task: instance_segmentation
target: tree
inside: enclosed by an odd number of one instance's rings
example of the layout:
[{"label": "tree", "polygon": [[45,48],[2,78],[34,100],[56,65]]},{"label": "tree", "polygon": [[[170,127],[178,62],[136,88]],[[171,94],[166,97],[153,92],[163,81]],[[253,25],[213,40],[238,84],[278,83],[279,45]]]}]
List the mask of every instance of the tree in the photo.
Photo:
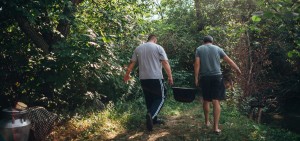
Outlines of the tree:
[{"label": "tree", "polygon": [[116,100],[123,96],[128,91],[135,91],[135,83],[129,86],[123,84],[122,79],[123,63],[128,61],[125,54],[132,51],[132,46],[138,43],[137,37],[148,29],[143,27],[142,13],[147,10],[147,3],[142,3],[135,1],[130,2],[125,0],[117,1],[76,0],[70,1],[67,0],[63,1],[58,0],[52,1],[22,1],[12,0],[12,1],[0,1],[0,19],[4,21],[1,23],[0,28],[3,32],[0,34],[1,40],[0,58],[1,62],[1,83],[0,90],[3,94],[1,97],[1,107],[6,107],[15,103],[15,101],[21,100],[30,106],[35,105],[43,106],[58,110],[65,108],[71,108],[71,110],[82,105],[90,105],[89,103],[96,99],[100,99],[104,101],[104,96],[108,100]]},{"label": "tree", "polygon": [[269,90],[262,93],[266,96],[272,96],[277,98],[281,105],[292,103],[296,103],[296,99],[300,99],[294,94],[299,93],[299,85],[300,87],[299,78],[299,65],[300,61],[299,56],[299,42],[300,38],[298,30],[300,23],[299,13],[300,13],[299,9],[300,3],[296,1],[292,0],[282,1],[275,0],[273,1],[258,1],[259,6],[260,10],[259,15],[255,15],[252,19],[258,19],[257,25],[256,23],[254,27],[256,32],[253,31],[252,38],[264,47],[270,55],[268,59],[272,62],[269,70],[267,70],[268,73],[265,78],[269,84],[273,84],[274,87],[269,88]]}]

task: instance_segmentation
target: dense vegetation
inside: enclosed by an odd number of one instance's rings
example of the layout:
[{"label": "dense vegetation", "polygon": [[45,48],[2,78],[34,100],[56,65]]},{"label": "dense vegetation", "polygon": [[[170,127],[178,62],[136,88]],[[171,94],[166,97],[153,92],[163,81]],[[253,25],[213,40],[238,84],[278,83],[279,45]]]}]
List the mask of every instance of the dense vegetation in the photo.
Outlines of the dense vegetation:
[{"label": "dense vegetation", "polygon": [[[154,33],[158,35],[158,43],[165,48],[171,63],[175,85],[193,87],[193,65],[195,48],[201,44],[201,37],[209,34],[215,38],[215,44],[221,46],[230,57],[237,62],[243,72],[242,76],[237,77],[227,65],[222,66],[227,83],[233,81],[227,102],[244,115],[248,113],[250,101],[257,101],[267,103],[264,112],[278,112],[300,113],[297,106],[299,106],[300,80],[299,68],[300,64],[300,2],[296,0],[201,0],[162,0],[158,1],[132,0],[26,0],[1,0],[0,5],[0,64],[0,109],[13,105],[17,101],[22,101],[31,106],[42,106],[51,111],[67,114],[69,118],[80,111],[84,108],[91,110],[106,108],[106,112],[110,112],[107,107],[112,104],[117,105],[130,104],[128,108],[137,107],[136,102],[142,104],[142,95],[136,71],[132,73],[133,78],[127,85],[122,80],[133,49],[138,45],[144,42],[149,33]],[[122,119],[127,121],[136,119]]]}]

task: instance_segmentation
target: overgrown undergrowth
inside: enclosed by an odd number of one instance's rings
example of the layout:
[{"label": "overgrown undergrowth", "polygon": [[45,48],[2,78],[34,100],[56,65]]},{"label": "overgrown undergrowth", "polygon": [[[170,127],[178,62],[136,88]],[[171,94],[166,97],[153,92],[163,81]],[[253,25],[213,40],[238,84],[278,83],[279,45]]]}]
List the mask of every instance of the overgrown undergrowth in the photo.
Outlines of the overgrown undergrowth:
[{"label": "overgrown undergrowth", "polygon": [[[251,141],[257,140],[262,141],[281,141],[285,140],[290,141],[296,141],[300,139],[299,135],[283,129],[277,129],[269,127],[265,125],[258,124],[254,122],[238,112],[234,107],[230,106],[224,102],[222,104],[222,110],[220,122],[222,131],[221,135],[212,134],[210,129],[203,128],[204,116],[203,118],[201,102],[199,97],[192,103],[180,103],[175,101],[173,97],[169,96],[160,114],[162,118],[169,122],[178,122],[179,120],[172,120],[171,116],[179,118],[183,121],[182,124],[170,124],[157,128],[158,132],[148,132],[145,128],[144,118],[145,112],[145,108],[143,98],[139,98],[134,101],[129,101],[125,102],[123,101],[113,104],[112,103],[108,104],[106,110],[99,112],[87,112],[86,110],[82,109],[80,113],[62,126],[55,128],[48,138],[50,140],[121,140],[175,140],[173,139],[182,140],[206,140]],[[153,135],[162,133],[163,131],[164,133],[159,139]],[[162,137],[167,135],[169,137]]]}]

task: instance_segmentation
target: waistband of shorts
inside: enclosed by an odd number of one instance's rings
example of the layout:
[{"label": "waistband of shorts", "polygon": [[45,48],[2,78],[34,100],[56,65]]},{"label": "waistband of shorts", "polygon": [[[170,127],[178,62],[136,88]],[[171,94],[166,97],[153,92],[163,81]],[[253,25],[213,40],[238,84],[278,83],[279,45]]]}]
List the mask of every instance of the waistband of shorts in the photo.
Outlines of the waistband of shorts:
[{"label": "waistband of shorts", "polygon": [[223,76],[221,73],[220,75],[216,75],[204,76],[200,76],[200,80],[202,78],[222,78]]}]

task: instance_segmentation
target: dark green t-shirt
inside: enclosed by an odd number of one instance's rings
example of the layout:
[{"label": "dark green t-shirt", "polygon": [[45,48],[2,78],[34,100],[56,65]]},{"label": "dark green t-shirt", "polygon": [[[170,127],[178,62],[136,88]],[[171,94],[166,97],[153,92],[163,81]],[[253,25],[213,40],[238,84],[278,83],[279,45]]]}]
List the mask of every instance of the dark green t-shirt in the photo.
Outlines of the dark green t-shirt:
[{"label": "dark green t-shirt", "polygon": [[195,57],[199,57],[200,59],[200,77],[203,76],[222,75],[220,63],[220,59],[225,57],[226,55],[226,53],[219,47],[215,45],[211,44],[205,44],[200,46],[196,49],[196,53]]}]

